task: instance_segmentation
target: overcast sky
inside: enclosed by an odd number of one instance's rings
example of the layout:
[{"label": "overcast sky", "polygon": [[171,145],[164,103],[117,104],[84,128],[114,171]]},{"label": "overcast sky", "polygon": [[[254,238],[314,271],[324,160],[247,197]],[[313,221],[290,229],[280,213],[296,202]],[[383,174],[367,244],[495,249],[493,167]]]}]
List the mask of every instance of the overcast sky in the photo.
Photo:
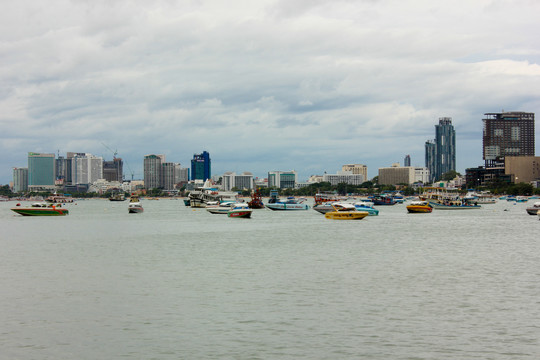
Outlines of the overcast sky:
[{"label": "overcast sky", "polygon": [[345,164],[367,164],[369,178],[377,175],[377,168],[400,162],[410,153],[412,165],[424,166],[424,143],[434,137],[438,117],[452,117],[457,139],[457,171],[482,165],[482,120],[484,112],[519,111],[540,113],[540,0],[467,0],[445,1],[369,0],[191,1],[9,0],[3,1],[0,16],[0,185],[12,181],[12,167],[27,167],[27,152],[86,152],[112,160],[113,150],[127,162],[126,177],[142,178],[143,155],[164,153],[167,160],[189,168],[192,155],[207,150],[212,158],[212,174],[249,171],[260,178],[275,170],[296,170],[302,182],[312,174],[335,173]]}]

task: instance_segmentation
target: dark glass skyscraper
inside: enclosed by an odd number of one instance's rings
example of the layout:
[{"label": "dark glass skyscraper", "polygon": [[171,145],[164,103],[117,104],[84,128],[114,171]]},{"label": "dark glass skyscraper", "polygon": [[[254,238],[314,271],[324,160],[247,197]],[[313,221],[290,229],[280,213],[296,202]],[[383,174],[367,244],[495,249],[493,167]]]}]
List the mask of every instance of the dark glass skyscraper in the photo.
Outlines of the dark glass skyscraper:
[{"label": "dark glass skyscraper", "polygon": [[506,112],[504,113],[486,113],[483,122],[483,157],[486,167],[492,167],[503,164],[505,156],[535,156],[535,124],[534,113],[520,112]]},{"label": "dark glass skyscraper", "polygon": [[431,181],[439,180],[443,174],[456,169],[455,131],[450,117],[439,118],[439,124],[435,126],[435,140],[432,142],[426,142],[426,166],[430,171],[430,175]]},{"label": "dark glass skyscraper", "polygon": [[205,181],[211,177],[211,160],[208,152],[204,150],[202,154],[194,154],[193,158],[191,161],[191,180],[195,180],[197,179]]}]

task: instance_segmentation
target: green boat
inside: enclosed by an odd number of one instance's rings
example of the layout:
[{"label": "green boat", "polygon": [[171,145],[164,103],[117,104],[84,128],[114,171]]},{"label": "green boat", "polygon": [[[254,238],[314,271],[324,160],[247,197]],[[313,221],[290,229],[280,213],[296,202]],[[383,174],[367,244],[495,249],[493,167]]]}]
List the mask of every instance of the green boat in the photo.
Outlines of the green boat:
[{"label": "green boat", "polygon": [[21,215],[26,216],[64,216],[69,214],[68,210],[63,208],[58,204],[35,203],[28,207],[20,207],[19,203],[15,208],[11,208],[11,210]]}]

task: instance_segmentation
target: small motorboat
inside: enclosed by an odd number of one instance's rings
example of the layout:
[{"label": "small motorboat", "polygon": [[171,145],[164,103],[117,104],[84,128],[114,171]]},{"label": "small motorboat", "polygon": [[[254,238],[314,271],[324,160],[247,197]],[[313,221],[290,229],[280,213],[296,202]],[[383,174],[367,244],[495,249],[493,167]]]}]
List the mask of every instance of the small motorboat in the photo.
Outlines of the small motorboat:
[{"label": "small motorboat", "polygon": [[250,218],[253,210],[245,203],[235,203],[230,206],[230,210],[227,213],[228,217],[233,218]]},{"label": "small motorboat", "polygon": [[414,201],[410,203],[412,204],[407,205],[406,207],[409,213],[431,213],[433,209],[431,205],[426,201]]},{"label": "small motorboat", "polygon": [[540,202],[535,202],[531,207],[527,207],[526,210],[529,215],[537,215],[539,210],[540,210]]},{"label": "small motorboat", "polygon": [[128,206],[128,213],[142,213],[144,210],[141,204],[138,196],[136,196],[132,195],[130,198],[130,202]]},{"label": "small motorboat", "polygon": [[61,206],[60,204],[35,203],[34,203],[29,207],[21,207],[20,203],[18,203],[15,208],[11,208],[11,210],[21,215],[26,216],[64,216],[69,214],[69,211]]},{"label": "small motorboat", "polygon": [[206,208],[205,208],[209,213],[216,214],[227,214],[231,209],[232,202],[227,202],[221,203],[218,201],[214,201],[216,202],[208,202]]},{"label": "small motorboat", "polygon": [[332,206],[334,210],[329,212],[325,213],[325,218],[335,220],[360,220],[364,218],[369,215],[367,211],[359,211],[355,206],[351,204],[341,203],[333,203]]}]

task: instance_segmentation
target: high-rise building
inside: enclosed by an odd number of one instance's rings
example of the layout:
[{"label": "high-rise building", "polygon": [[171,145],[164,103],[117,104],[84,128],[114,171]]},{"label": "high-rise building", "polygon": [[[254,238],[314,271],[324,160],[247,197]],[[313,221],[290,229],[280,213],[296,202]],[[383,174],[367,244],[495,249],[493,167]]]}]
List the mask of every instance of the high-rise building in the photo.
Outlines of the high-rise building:
[{"label": "high-rise building", "polygon": [[410,167],[411,165],[411,160],[410,155],[406,155],[404,159],[404,166],[406,167]]},{"label": "high-rise building", "polygon": [[502,113],[485,113],[483,121],[483,157],[486,167],[492,167],[501,166],[504,162],[505,156],[535,156],[535,126],[534,113],[520,112],[504,112]]},{"label": "high-rise building", "polygon": [[17,193],[22,192],[24,192],[28,190],[28,168],[14,168],[13,171],[13,192]]},{"label": "high-rise building", "polygon": [[37,153],[30,152],[28,155],[28,184],[29,190],[49,189],[53,189],[55,185],[55,154]]},{"label": "high-rise building", "polygon": [[456,165],[455,130],[452,124],[452,118],[448,117],[440,117],[438,125],[435,125],[435,139],[433,142],[427,141],[425,145],[426,155],[426,167],[430,170],[431,182],[440,179],[443,174],[456,169]]},{"label": "high-rise building", "polygon": [[350,172],[355,175],[363,175],[364,177],[364,181],[367,181],[368,177],[367,171],[367,167],[366,165],[358,164],[347,164],[342,166],[342,171],[349,172]]},{"label": "high-rise building", "polygon": [[254,188],[254,175],[250,172],[243,172],[240,176],[233,172],[226,172],[222,177],[222,183],[224,191],[230,191],[234,188],[241,190],[246,190]]},{"label": "high-rise building", "polygon": [[77,153],[75,156],[71,157],[71,182],[73,185],[86,184],[91,184],[98,180],[103,178],[103,158],[94,156],[95,155],[84,153],[86,154]]},{"label": "high-rise building", "polygon": [[436,146],[434,141],[427,140],[425,144],[425,166],[429,171],[430,175],[429,180],[431,182],[435,181],[434,177],[436,165]]},{"label": "high-rise building", "polygon": [[115,158],[111,161],[103,161],[103,178],[110,182],[123,182],[123,162],[121,158]]},{"label": "high-rise building", "polygon": [[151,154],[144,156],[144,185],[146,189],[162,188],[162,165],[165,161],[165,155],[159,155]]},{"label": "high-rise building", "polygon": [[201,180],[205,181],[211,177],[211,161],[209,153],[204,150],[202,154],[194,154],[193,158],[191,161],[191,180]]},{"label": "high-rise building", "polygon": [[181,168],[179,163],[165,162],[161,164],[162,168],[162,172],[161,187],[166,190],[172,190],[176,188],[176,186],[180,181],[181,171],[180,173]]},{"label": "high-rise building", "polygon": [[268,187],[274,187],[282,189],[287,188],[294,188],[297,181],[297,175],[296,171],[292,170],[293,171],[272,171],[268,173]]}]

